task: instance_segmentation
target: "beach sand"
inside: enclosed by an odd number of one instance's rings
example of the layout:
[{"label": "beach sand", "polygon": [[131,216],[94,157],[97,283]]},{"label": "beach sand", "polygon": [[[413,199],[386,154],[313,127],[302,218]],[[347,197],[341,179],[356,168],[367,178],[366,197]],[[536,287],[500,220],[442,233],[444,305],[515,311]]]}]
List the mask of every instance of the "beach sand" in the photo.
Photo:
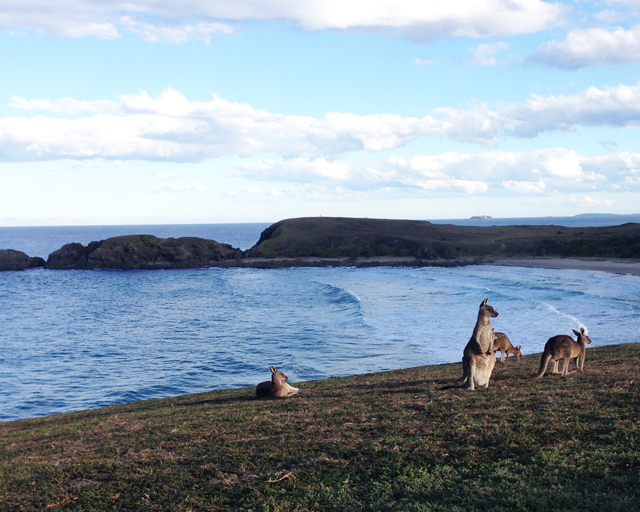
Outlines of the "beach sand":
[{"label": "beach sand", "polygon": [[533,267],[537,268],[568,269],[597,271],[636,276],[640,276],[640,261],[636,260],[607,259],[591,258],[564,258],[542,257],[532,257],[530,258],[504,258],[492,260],[491,264],[505,266]]}]

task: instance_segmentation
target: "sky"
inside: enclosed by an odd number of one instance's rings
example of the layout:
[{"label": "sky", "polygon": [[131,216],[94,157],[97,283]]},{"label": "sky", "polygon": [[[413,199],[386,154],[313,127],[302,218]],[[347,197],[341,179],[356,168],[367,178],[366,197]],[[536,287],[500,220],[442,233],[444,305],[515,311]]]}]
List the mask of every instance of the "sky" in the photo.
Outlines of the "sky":
[{"label": "sky", "polygon": [[442,1],[332,0],[140,0],[132,2],[85,0],[0,0],[0,226],[265,222],[304,216],[336,216],[414,219],[453,219],[481,215],[500,217],[568,216],[585,213],[640,214],[640,0],[565,1],[517,0],[456,0]]}]

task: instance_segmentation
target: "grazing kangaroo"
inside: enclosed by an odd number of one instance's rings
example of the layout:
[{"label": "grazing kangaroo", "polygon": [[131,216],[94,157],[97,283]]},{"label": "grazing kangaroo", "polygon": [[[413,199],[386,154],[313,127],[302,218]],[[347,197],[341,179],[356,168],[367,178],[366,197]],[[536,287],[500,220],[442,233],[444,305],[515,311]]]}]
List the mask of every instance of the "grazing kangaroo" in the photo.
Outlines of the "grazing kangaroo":
[{"label": "grazing kangaroo", "polygon": [[541,362],[539,372],[535,377],[540,378],[545,374],[549,360],[553,360],[554,364],[553,374],[558,374],[559,361],[563,359],[563,366],[562,375],[565,376],[568,374],[569,363],[572,358],[576,358],[576,370],[582,373],[586,354],[586,344],[590,344],[591,340],[586,334],[584,328],[580,328],[580,331],[572,330],[577,337],[577,342],[567,335],[558,335],[551,338],[547,341],[541,358]]},{"label": "grazing kangaroo", "polygon": [[514,347],[505,333],[499,332],[495,332],[496,338],[493,347],[494,352],[500,351],[501,355],[500,359],[503,364],[509,360],[509,354],[514,354],[519,362],[521,358],[521,345]]},{"label": "grazing kangaroo", "polygon": [[488,299],[484,299],[480,306],[476,324],[471,337],[463,352],[462,364],[463,368],[463,377],[458,381],[463,383],[462,386],[447,386],[440,389],[449,389],[461,387],[474,391],[476,386],[486,389],[489,384],[489,380],[496,361],[495,353],[493,346],[496,337],[490,322],[490,318],[498,316],[498,312],[491,306],[487,304]]},{"label": "grazing kangaroo", "polygon": [[278,370],[273,366],[269,366],[272,373],[271,381],[262,382],[256,386],[256,398],[271,397],[287,397],[298,393],[299,389],[289,385],[285,382],[289,379],[285,374]]}]

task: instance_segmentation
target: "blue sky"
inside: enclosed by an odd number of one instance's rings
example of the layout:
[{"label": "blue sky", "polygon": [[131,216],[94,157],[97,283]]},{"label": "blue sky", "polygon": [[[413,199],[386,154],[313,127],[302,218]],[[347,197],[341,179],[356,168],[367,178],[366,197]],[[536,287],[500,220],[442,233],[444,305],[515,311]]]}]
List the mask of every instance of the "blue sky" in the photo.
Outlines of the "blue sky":
[{"label": "blue sky", "polygon": [[430,219],[492,215],[496,217],[561,216],[592,212],[639,213],[640,179],[640,0],[549,2],[537,0],[452,0],[448,2],[289,0],[183,1],[143,0],[134,4],[83,0],[0,2],[0,226],[27,225],[265,222],[300,216],[340,216]]}]

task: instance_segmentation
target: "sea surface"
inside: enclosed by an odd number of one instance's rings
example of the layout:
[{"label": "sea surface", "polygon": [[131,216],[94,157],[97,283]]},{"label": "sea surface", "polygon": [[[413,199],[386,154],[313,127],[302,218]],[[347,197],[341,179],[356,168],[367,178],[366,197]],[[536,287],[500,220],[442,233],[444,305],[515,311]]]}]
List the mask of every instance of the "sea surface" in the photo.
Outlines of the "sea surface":
[{"label": "sea surface", "polygon": [[[493,320],[494,330],[505,332],[525,354],[541,352],[548,337],[585,326],[595,346],[640,341],[640,280],[603,272],[486,266],[452,268],[382,268],[199,269],[143,271],[53,271],[42,269],[0,273],[0,422],[222,388],[253,386],[270,377],[269,364],[283,370],[294,382],[422,365],[460,361],[463,349],[473,330],[479,305],[486,296],[501,315]],[[244,248],[253,245],[266,225],[234,225],[226,239],[220,236],[229,226],[211,225],[199,235]],[[87,228],[82,243],[116,234],[131,234],[116,227]],[[58,228],[18,228],[58,243],[62,240]],[[196,233],[174,226],[152,234],[178,237]],[[13,238],[24,247],[37,242]],[[77,236],[83,229],[64,236]]]}]

